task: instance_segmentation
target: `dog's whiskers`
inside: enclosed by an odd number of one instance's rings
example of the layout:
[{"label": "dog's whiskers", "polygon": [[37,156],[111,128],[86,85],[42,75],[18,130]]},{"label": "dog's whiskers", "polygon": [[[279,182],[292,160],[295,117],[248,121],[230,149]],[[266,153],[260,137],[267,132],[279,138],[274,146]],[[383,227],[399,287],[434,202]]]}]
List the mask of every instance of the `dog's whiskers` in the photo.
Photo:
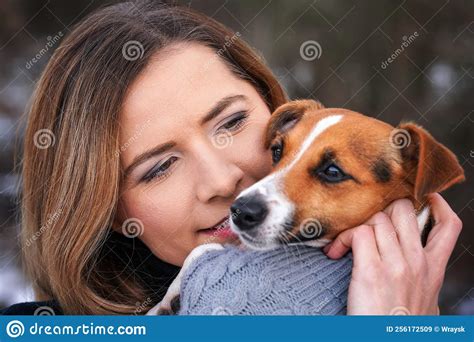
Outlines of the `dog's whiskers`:
[{"label": "dog's whiskers", "polygon": [[287,236],[282,232],[279,233],[279,238],[285,242],[287,242],[283,244],[285,251],[286,249],[290,250],[288,246],[293,245],[297,246],[296,247],[296,251],[298,252],[298,257],[300,257],[301,256],[299,248],[299,244],[303,242],[295,235],[295,234],[288,230],[287,233],[295,238],[295,239],[299,241],[299,243],[293,243],[291,242],[289,237]]}]

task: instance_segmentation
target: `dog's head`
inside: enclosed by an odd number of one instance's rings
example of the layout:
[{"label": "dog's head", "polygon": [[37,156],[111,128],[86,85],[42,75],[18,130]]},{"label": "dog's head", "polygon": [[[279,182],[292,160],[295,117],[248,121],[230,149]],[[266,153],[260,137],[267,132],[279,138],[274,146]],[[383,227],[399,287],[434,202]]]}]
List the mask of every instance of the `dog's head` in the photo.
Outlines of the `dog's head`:
[{"label": "dog's head", "polygon": [[390,202],[400,198],[411,198],[418,208],[425,200],[426,194],[442,191],[453,184],[464,180],[464,173],[454,154],[419,126],[411,123],[403,124],[395,128],[383,122],[346,109],[324,108],[320,103],[310,100],[300,100],[290,102],[280,107],[273,113],[266,130],[265,145],[271,150],[274,167],[272,173],[242,192],[231,206],[231,226],[245,244],[256,249],[268,249],[282,244],[305,242],[318,246],[329,242],[343,230],[359,225],[376,212],[384,209]]}]

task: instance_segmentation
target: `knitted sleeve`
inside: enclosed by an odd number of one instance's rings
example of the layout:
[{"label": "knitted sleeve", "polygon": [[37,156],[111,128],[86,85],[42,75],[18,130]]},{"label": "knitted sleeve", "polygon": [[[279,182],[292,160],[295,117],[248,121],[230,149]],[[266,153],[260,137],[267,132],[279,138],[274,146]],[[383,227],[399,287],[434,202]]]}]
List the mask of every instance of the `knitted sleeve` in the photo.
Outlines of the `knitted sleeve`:
[{"label": "knitted sleeve", "polygon": [[232,245],[226,245],[224,249],[207,252],[193,262],[184,274],[181,285],[181,304],[180,315],[333,315],[346,313],[347,295],[352,266],[352,254],[338,260],[331,260],[318,248],[298,245],[267,251],[256,251],[244,250]]}]

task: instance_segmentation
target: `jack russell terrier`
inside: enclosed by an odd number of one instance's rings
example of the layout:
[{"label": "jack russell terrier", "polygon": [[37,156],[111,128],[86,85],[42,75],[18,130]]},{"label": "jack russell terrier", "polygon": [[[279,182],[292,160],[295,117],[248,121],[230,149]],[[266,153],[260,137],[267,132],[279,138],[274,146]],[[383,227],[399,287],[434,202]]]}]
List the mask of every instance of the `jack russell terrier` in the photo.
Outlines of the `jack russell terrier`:
[{"label": "jack russell terrier", "polygon": [[[344,230],[360,225],[377,212],[381,211],[396,199],[407,198],[413,201],[415,208],[423,246],[431,227],[430,209],[426,202],[426,195],[444,190],[454,184],[464,180],[464,172],[455,155],[426,131],[413,123],[402,124],[396,128],[379,120],[345,109],[335,108],[325,108],[318,102],[311,100],[296,100],[280,106],[271,116],[264,139],[265,147],[272,151],[273,169],[270,174],[240,193],[231,207],[231,229],[237,234],[244,245],[252,249],[270,249],[286,244],[301,243],[317,247],[325,246]],[[193,250],[186,260],[180,272],[161,302],[148,313],[168,314],[177,312],[179,305],[179,293],[181,276],[192,261],[207,251],[224,247],[216,243],[202,245]]]}]

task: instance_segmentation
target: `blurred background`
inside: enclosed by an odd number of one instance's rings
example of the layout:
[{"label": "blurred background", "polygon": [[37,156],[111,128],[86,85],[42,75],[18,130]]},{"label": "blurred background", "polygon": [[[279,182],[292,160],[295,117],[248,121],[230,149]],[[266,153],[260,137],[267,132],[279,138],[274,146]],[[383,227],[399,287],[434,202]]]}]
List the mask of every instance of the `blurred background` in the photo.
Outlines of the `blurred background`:
[{"label": "blurred background", "polygon": [[[445,192],[445,197],[464,222],[464,228],[450,261],[440,299],[442,314],[474,314],[474,203],[473,199],[474,131],[474,1],[427,0],[411,1],[301,0],[289,2],[281,0],[237,1],[177,1],[201,11],[230,27],[264,56],[269,65],[292,98],[317,98],[328,107],[346,107],[394,124],[410,119],[425,127],[438,139],[454,151],[466,171],[467,181]],[[17,185],[21,177],[14,166],[21,160],[21,142],[26,120],[25,112],[36,81],[54,50],[76,22],[95,9],[117,1],[79,0],[74,1],[0,0],[0,273],[0,308],[20,301],[33,300],[31,288],[22,275],[18,244],[19,224]]]}]

